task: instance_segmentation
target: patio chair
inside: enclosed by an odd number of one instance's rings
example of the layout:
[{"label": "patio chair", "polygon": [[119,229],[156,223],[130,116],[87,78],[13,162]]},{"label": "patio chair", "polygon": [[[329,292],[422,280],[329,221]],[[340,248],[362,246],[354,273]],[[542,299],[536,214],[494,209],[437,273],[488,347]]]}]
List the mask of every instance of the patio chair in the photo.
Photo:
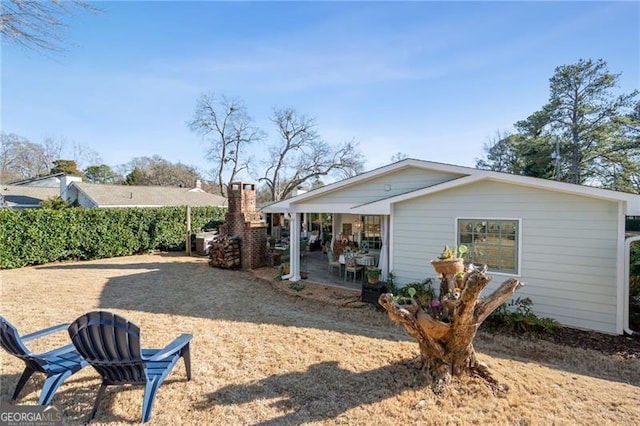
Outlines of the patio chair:
[{"label": "patio chair", "polygon": [[17,384],[11,400],[12,402],[16,400],[27,381],[36,372],[44,373],[46,377],[39,398],[39,405],[49,405],[57,389],[65,380],[88,364],[80,355],[71,344],[40,354],[33,353],[25,346],[26,342],[66,329],[69,324],[60,324],[21,337],[15,327],[0,315],[0,345],[10,354],[22,360],[26,366]]},{"label": "patio chair", "polygon": [[191,380],[190,355],[189,345],[192,335],[182,334],[163,349],[140,349],[140,328],[121,316],[105,311],[94,311],[82,315],[69,326],[68,331],[72,341],[80,354],[96,369],[103,379],[89,420],[94,418],[107,386],[131,384],[145,386],[142,410],[142,423],[147,422],[150,418],[154,400],[158,389],[178,361],[181,356],[185,365],[187,380]]},{"label": "patio chair", "polygon": [[333,269],[337,267],[339,271],[339,275],[341,275],[342,269],[341,270],[342,265],[336,257],[333,251],[329,251],[327,252],[328,264],[328,268],[330,273],[332,273]]},{"label": "patio chair", "polygon": [[344,251],[345,263],[345,274],[344,281],[346,281],[349,273],[353,273],[353,282],[355,283],[356,276],[358,272],[364,271],[364,266],[358,265],[356,260],[355,255],[352,251]]}]

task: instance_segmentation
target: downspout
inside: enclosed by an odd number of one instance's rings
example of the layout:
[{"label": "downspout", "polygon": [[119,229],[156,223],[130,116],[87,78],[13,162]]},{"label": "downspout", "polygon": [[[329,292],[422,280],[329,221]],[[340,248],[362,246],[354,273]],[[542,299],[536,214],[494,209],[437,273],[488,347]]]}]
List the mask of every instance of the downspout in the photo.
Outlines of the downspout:
[{"label": "downspout", "polygon": [[629,327],[629,310],[630,282],[630,266],[631,244],[636,241],[640,241],[640,236],[633,236],[635,237],[630,237],[625,240],[625,248],[624,287],[624,302],[623,313],[624,317],[623,328],[624,333],[629,335],[636,336],[640,334],[638,331],[631,330]]}]

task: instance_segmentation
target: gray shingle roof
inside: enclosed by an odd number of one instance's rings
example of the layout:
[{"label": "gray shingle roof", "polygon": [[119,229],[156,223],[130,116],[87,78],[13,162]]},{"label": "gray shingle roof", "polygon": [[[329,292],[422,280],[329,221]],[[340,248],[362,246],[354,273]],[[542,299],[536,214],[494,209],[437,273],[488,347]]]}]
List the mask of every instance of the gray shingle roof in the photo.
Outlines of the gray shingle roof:
[{"label": "gray shingle roof", "polygon": [[178,206],[186,205],[193,206],[227,206],[227,199],[221,196],[187,188],[148,186],[111,185],[95,184],[84,182],[75,182],[71,185],[77,188],[92,200],[99,207],[145,207]]},{"label": "gray shingle roof", "polygon": [[59,188],[42,187],[23,185],[2,185],[0,188],[0,195],[4,202],[2,203],[7,207],[39,207],[40,202],[49,198],[54,197],[59,195]]}]

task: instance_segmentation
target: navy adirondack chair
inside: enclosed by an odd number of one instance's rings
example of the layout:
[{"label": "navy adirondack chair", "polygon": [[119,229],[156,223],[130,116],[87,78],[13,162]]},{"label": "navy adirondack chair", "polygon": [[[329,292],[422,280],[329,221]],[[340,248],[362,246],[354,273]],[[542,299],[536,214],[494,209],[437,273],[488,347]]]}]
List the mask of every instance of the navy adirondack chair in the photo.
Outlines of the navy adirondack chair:
[{"label": "navy adirondack chair", "polygon": [[72,341],[80,354],[96,369],[103,379],[89,421],[94,418],[107,386],[131,384],[145,386],[142,414],[142,423],[150,420],[153,403],[158,389],[178,361],[181,356],[185,365],[187,380],[191,380],[190,355],[189,345],[192,335],[182,334],[163,349],[140,349],[140,328],[119,315],[104,311],[88,312],[77,319],[69,326],[68,331]]},{"label": "navy adirondack chair", "polygon": [[0,315],[0,344],[7,352],[23,361],[27,365],[18,381],[11,401],[16,400],[27,381],[35,372],[43,373],[46,377],[39,399],[39,405],[49,405],[57,389],[65,380],[88,364],[80,355],[71,344],[44,353],[36,354],[32,352],[25,346],[25,342],[67,329],[69,324],[61,324],[26,335],[21,337],[15,327]]}]

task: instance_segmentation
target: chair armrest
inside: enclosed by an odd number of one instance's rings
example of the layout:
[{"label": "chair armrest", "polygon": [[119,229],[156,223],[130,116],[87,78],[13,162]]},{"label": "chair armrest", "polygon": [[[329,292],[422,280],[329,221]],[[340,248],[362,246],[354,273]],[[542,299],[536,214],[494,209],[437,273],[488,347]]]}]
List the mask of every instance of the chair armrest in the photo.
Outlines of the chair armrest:
[{"label": "chair armrest", "polygon": [[63,330],[65,330],[69,327],[70,323],[65,323],[47,328],[21,337],[22,341],[24,342],[50,334]]},{"label": "chair armrest", "polygon": [[68,344],[68,345],[55,349],[45,353],[39,354],[39,356],[44,357],[53,357],[61,355],[67,353],[76,351],[75,350],[75,348],[73,344]]},{"label": "chair armrest", "polygon": [[159,361],[169,356],[171,356],[180,350],[187,345],[188,345],[193,336],[190,334],[182,334],[177,338],[162,349],[152,356],[145,359],[148,361]]}]

